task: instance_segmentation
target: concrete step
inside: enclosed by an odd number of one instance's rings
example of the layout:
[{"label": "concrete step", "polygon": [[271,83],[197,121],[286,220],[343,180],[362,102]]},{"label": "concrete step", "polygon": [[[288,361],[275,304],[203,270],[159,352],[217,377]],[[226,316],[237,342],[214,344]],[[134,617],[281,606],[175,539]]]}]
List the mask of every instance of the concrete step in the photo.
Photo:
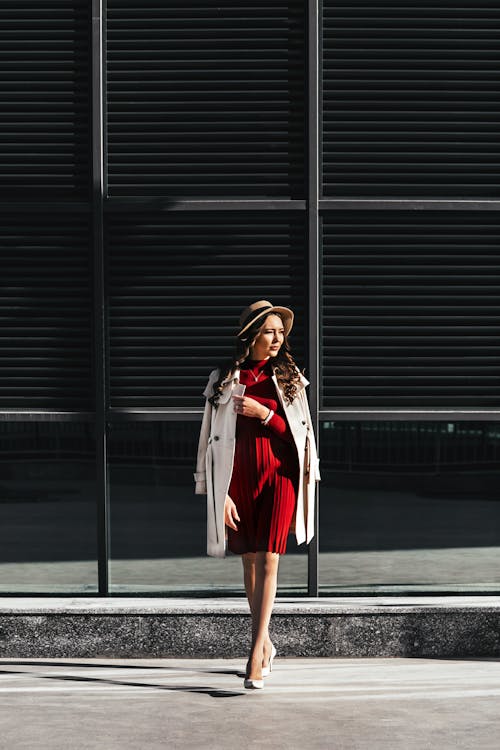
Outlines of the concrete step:
[{"label": "concrete step", "polygon": [[[247,654],[250,642],[250,620],[247,602],[243,597],[202,599],[109,597],[0,597],[0,657],[135,657],[139,658],[174,657],[239,657]],[[426,657],[500,656],[500,598],[496,596],[455,596],[277,598],[271,623],[271,636],[283,656],[332,657]]]}]

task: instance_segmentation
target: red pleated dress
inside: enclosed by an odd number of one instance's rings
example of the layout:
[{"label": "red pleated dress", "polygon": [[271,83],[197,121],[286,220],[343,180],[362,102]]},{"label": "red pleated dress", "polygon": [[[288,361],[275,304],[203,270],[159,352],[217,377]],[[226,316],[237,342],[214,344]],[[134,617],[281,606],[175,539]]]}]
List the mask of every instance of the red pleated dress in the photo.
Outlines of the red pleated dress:
[{"label": "red pleated dress", "polygon": [[239,531],[227,527],[228,549],[237,554],[260,551],[268,551],[282,554],[286,552],[287,539],[295,509],[299,477],[299,466],[296,447],[272,378],[271,359],[258,361],[247,359],[240,368],[240,382],[246,386],[245,395],[258,401],[275,412],[267,426],[263,426],[259,419],[238,414],[236,426],[236,438],[233,471],[228,493],[236,505],[241,520],[236,522]]}]

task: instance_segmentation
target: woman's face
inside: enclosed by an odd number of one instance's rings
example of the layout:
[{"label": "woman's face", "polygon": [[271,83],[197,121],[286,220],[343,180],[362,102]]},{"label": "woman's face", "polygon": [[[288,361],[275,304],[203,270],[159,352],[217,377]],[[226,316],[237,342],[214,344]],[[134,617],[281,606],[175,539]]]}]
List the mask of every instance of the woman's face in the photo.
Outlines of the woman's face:
[{"label": "woman's face", "polygon": [[251,349],[251,356],[253,359],[260,360],[276,356],[284,341],[284,329],[283,322],[279,316],[275,314],[269,314],[266,318],[262,327]]}]

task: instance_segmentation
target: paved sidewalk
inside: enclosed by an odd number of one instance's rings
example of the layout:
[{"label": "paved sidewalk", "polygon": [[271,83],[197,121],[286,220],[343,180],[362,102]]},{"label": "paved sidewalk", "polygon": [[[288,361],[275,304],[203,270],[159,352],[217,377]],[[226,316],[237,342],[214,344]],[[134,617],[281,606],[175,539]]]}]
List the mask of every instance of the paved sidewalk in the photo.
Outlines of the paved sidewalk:
[{"label": "paved sidewalk", "polygon": [[118,659],[0,659],[0,746],[2,750],[144,750],[169,749],[258,750],[269,747],[275,750],[383,750],[396,748],[403,750],[497,750],[500,713],[500,660],[492,659],[285,659],[277,657],[274,670],[263,691],[247,691],[242,686],[242,660]]}]

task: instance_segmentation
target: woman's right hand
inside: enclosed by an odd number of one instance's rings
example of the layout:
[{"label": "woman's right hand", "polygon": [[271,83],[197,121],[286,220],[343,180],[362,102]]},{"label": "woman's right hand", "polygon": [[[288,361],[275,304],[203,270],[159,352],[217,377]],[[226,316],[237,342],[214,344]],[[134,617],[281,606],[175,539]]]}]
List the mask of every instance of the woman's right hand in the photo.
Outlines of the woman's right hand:
[{"label": "woman's right hand", "polygon": [[240,521],[236,506],[234,502],[227,494],[224,506],[224,520],[225,524],[237,532],[238,529],[235,523],[235,520]]}]

